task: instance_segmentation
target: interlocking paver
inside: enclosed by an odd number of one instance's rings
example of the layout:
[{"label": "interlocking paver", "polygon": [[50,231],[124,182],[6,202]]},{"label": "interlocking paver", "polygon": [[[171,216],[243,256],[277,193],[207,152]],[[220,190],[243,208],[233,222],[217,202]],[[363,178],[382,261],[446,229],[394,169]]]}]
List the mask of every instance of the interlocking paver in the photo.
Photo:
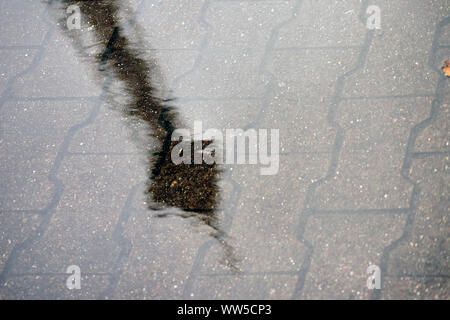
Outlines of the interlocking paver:
[{"label": "interlocking paver", "polygon": [[[431,98],[417,98],[415,99],[392,99],[388,106],[383,100],[357,101],[349,101],[341,103],[337,121],[345,132],[345,136],[335,176],[324,184],[318,187],[314,206],[319,209],[330,210],[337,209],[375,209],[408,208],[413,186],[401,176],[401,169],[408,139],[408,133],[415,124],[426,118],[431,107]],[[370,110],[365,107],[370,105]]]},{"label": "interlocking paver", "polygon": [[450,106],[448,102],[442,104],[439,111],[436,115],[436,120],[430,125],[423,130],[419,135],[416,140],[414,151],[419,153],[430,152],[449,152],[450,146],[450,135],[449,131],[450,115]]},{"label": "interlocking paver", "polygon": [[[156,211],[145,185],[150,176],[149,153],[161,147],[149,134],[156,121],[133,120],[124,113],[130,93],[123,95],[123,76],[133,83],[134,74],[122,75],[122,81],[85,55],[115,47],[112,25],[106,25],[97,42],[88,36],[89,12],[82,12],[83,29],[66,32],[64,8],[33,0],[0,1],[0,298],[5,299],[212,298],[222,299],[327,298],[340,299],[417,298],[448,299],[448,104],[449,86],[440,69],[449,54],[449,1],[376,1],[381,10],[381,30],[366,29],[367,7],[373,3],[358,0],[214,1],[154,1],[136,0],[123,2],[122,31],[150,63],[149,80],[160,98],[174,97],[170,103],[179,114],[175,124],[192,128],[194,120],[202,120],[204,128],[251,128],[280,129],[280,167],[277,175],[261,177],[258,165],[225,165],[219,179],[220,201],[212,222],[199,214],[191,216],[175,207]],[[67,290],[65,269],[72,263],[82,267],[82,290]],[[366,269],[372,263],[382,267],[382,290],[368,291]],[[125,23],[136,13],[137,28]]]},{"label": "interlocking paver", "polygon": [[55,187],[48,177],[65,136],[70,127],[81,122],[87,117],[91,103],[85,103],[78,101],[7,101],[1,112],[1,138],[0,169],[2,178],[0,181],[1,189],[9,192],[0,193],[0,210],[42,210],[50,203],[55,191]]},{"label": "interlocking paver", "polygon": [[3,212],[0,216],[0,220],[3,227],[0,233],[0,250],[1,254],[0,259],[0,272],[3,270],[5,263],[8,259],[14,247],[25,240],[38,226],[41,220],[40,214],[36,213],[11,212],[7,213]]},{"label": "interlocking paver", "polygon": [[[337,132],[327,121],[328,108],[333,98],[337,77],[350,69],[357,59],[358,50],[336,50],[276,51],[269,69],[273,73],[276,80],[275,84],[277,88],[270,97],[269,104],[265,109],[260,124],[264,128],[280,128],[280,147],[287,152],[330,152]],[[305,78],[305,74],[311,75]]]},{"label": "interlocking paver", "polygon": [[18,76],[29,68],[36,54],[37,49],[4,49],[0,51],[0,58],[1,63],[0,66],[0,92],[4,93],[4,92],[8,87],[15,79]]},{"label": "interlocking paver", "polygon": [[201,20],[202,12],[207,9],[206,1],[195,1],[194,3],[188,0],[171,0],[169,1],[142,1],[140,8],[141,15],[138,11],[137,19],[146,32],[145,34],[151,34],[151,37],[146,37],[151,47],[158,49],[198,49],[201,45],[203,36],[206,32],[204,22]]},{"label": "interlocking paver", "polygon": [[[206,253],[198,268],[194,270],[195,274],[195,280],[190,291],[184,296],[189,298],[191,294],[198,298],[210,296],[217,298],[227,298],[232,291],[240,292],[240,297],[246,296],[254,299],[263,298],[287,298],[291,296],[294,290],[298,271],[301,267],[306,250],[305,246],[297,240],[297,208],[301,206],[304,199],[308,183],[312,180],[320,178],[323,171],[327,166],[328,160],[320,155],[300,154],[281,156],[280,171],[276,176],[262,176],[258,174],[259,166],[246,166],[233,168],[232,176],[242,190],[228,231],[229,243],[233,248],[235,264],[240,273],[236,275],[230,274],[225,265],[219,265],[221,244],[214,244]],[[257,288],[263,286],[269,288],[263,292],[259,292]],[[210,283],[208,287],[202,285],[206,280]],[[281,279],[285,279],[285,284],[277,283]],[[295,195],[289,196],[291,190],[295,190]],[[254,174],[248,175],[249,171]]]},{"label": "interlocking paver", "polygon": [[411,168],[411,178],[416,181],[420,190],[417,201],[417,207],[414,217],[414,223],[410,228],[410,236],[391,252],[387,270],[389,278],[386,282],[386,290],[383,290],[383,297],[388,298],[397,297],[401,298],[412,297],[419,299],[448,299],[448,272],[449,258],[448,254],[449,248],[448,237],[449,233],[448,220],[449,211],[448,207],[449,165],[449,156],[428,156],[424,159],[415,159]]},{"label": "interlocking paver", "polygon": [[[115,298],[150,298],[157,299],[182,298],[184,286],[188,279],[199,248],[209,236],[211,230],[188,219],[181,219],[176,216],[164,218],[156,218],[145,211],[140,210],[132,212],[124,232],[124,237],[130,240],[133,248],[124,266],[124,271],[117,286],[116,291],[108,294]],[[179,230],[186,230],[181,234]],[[181,258],[183,263],[179,263]]]},{"label": "interlocking paver", "polygon": [[[79,130],[74,137],[68,150],[71,154],[132,154],[143,153],[149,148],[157,149],[151,143],[146,135],[146,125],[141,122],[134,121],[126,121],[122,115],[120,104],[114,105],[106,104],[101,106],[98,114],[94,122],[88,126]],[[142,141],[137,146],[136,141]]]},{"label": "interlocking paver", "polygon": [[294,12],[293,19],[281,29],[278,37],[276,47],[279,48],[305,48],[318,47],[325,48],[357,46],[362,45],[366,31],[365,24],[360,19],[359,15],[361,9],[365,9],[364,3],[358,0],[353,0],[337,1],[329,0],[321,1],[308,0],[304,1],[297,1],[297,8]]},{"label": "interlocking paver", "polygon": [[44,39],[46,32],[50,29],[51,25],[50,21],[47,20],[47,7],[45,3],[41,1],[25,0],[19,0],[15,1],[2,1],[0,13],[1,28],[0,39],[1,46],[21,46],[25,47],[34,46],[39,46]]},{"label": "interlocking paver", "polygon": [[401,236],[403,226],[406,220],[404,215],[394,214],[357,214],[353,215],[343,214],[341,215],[314,215],[309,218],[304,237],[310,241],[314,247],[311,267],[307,276],[300,298],[305,299],[370,299],[371,291],[366,288],[367,277],[366,270],[368,266],[373,264],[379,265],[382,250],[394,240]]},{"label": "interlocking paver", "polygon": [[13,87],[15,96],[31,98],[40,97],[92,97],[99,96],[101,91],[101,84],[96,78],[94,69],[81,62],[84,60],[73,50],[67,50],[68,43],[68,39],[62,35],[55,32],[47,44],[42,57],[35,68],[17,80]]},{"label": "interlocking paver", "polygon": [[[409,95],[428,94],[433,93],[438,77],[428,66],[428,59],[436,27],[440,20],[448,14],[448,8],[440,8],[424,2],[414,2],[413,6],[409,1],[381,1],[376,4],[382,9],[382,28],[380,33],[375,33],[364,66],[346,80],[343,97],[360,96],[372,97],[376,96]],[[412,42],[415,45],[407,45]]]},{"label": "interlocking paver", "polygon": [[[255,274],[232,276],[234,277],[218,275],[207,276],[197,279],[193,290],[198,289],[199,293],[194,292],[184,298],[189,299],[245,299],[249,297],[253,299],[290,299],[292,290],[294,290],[297,277],[294,275],[280,275],[276,274]],[[212,288],[207,295],[201,293],[205,287]]]},{"label": "interlocking paver", "polygon": [[5,299],[12,299],[16,300],[21,299],[50,299],[54,300],[83,299],[95,299],[99,290],[106,288],[109,281],[109,275],[97,274],[87,274],[82,276],[81,280],[83,284],[83,290],[68,290],[65,285],[69,275],[65,273],[65,269],[58,272],[52,273],[46,273],[42,274],[38,273],[27,275],[18,274],[11,277],[8,280],[3,286],[2,292],[0,294],[0,298]]}]

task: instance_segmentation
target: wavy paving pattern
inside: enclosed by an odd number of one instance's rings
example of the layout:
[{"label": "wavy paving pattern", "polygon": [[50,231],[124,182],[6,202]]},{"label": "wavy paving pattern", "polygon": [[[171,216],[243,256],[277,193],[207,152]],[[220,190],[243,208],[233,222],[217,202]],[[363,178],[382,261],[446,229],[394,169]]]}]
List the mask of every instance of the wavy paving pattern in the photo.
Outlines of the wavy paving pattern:
[{"label": "wavy paving pattern", "polygon": [[[119,107],[128,101],[121,82],[95,67],[79,52],[79,39],[87,52],[97,53],[98,43],[86,36],[89,26],[82,19],[82,29],[65,32],[61,13],[52,1],[0,0],[0,297],[4,299],[107,299],[111,298],[166,299],[449,299],[448,191],[449,187],[449,82],[440,69],[450,53],[450,1],[327,0],[191,1],[129,0],[123,6],[124,19],[137,28],[124,27],[124,34],[141,46],[142,54],[158,72],[153,80],[163,98],[176,108],[180,122],[190,128],[197,119],[207,128],[280,128],[280,170],[276,176],[261,176],[257,167],[250,165],[225,165],[219,180],[220,199],[213,224],[171,208],[163,218],[146,194],[148,151],[155,147],[145,132],[145,121],[125,117]],[[82,290],[66,289],[67,267],[75,264],[81,268]],[[368,290],[366,268],[373,263],[381,268],[381,290]],[[381,8],[381,30],[366,29],[367,7],[374,4]],[[212,236],[218,229],[226,238],[226,242]]]}]

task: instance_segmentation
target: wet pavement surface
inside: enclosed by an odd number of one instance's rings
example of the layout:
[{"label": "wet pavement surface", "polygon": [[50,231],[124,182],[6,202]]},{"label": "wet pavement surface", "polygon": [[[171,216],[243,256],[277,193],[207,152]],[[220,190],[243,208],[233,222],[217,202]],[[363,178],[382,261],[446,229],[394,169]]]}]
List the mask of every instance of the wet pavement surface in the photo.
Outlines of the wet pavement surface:
[{"label": "wet pavement surface", "polygon": [[[440,69],[450,57],[450,1],[389,0],[183,1],[178,0],[70,1],[0,0],[0,229],[0,299],[450,299],[449,196],[450,170],[450,81]],[[195,121],[201,121],[204,129],[279,129],[279,169],[276,175],[260,175],[260,166],[249,164],[174,165],[170,156],[176,145],[169,139],[176,128],[193,128]],[[74,264],[81,269],[81,289],[68,290],[66,269]],[[380,266],[381,289],[367,288],[368,266]],[[368,9],[372,4],[380,8],[380,29],[367,28]],[[68,29],[67,18],[75,12],[67,9],[74,4],[80,9],[81,29]],[[205,148],[214,142],[206,139],[195,145]]]}]

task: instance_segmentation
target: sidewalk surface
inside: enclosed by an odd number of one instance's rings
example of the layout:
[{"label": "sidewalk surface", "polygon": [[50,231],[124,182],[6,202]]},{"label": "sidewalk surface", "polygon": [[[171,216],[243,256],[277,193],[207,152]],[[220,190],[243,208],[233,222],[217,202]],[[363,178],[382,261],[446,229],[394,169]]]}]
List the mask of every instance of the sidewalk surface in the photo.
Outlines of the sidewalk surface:
[{"label": "sidewalk surface", "polygon": [[[152,209],[146,189],[149,178],[147,152],[154,147],[141,122],[117,110],[128,100],[118,79],[109,78],[77,49],[76,40],[89,33],[86,12],[81,11],[81,30],[67,31],[60,18],[70,16],[53,5],[39,0],[0,0],[0,299],[450,299],[449,195],[450,184],[450,85],[440,68],[450,56],[450,1],[396,0],[247,0],[140,0],[130,1],[122,19],[134,16],[140,39],[136,40],[161,76],[152,80],[171,101],[183,124],[192,129],[194,121],[202,121],[203,128],[280,129],[279,170],[275,175],[260,175],[260,165],[225,165],[218,181],[218,204],[212,222],[170,207],[165,217]],[[69,265],[80,266],[81,289],[69,290],[66,285]],[[381,290],[367,288],[367,267],[377,265],[381,272]],[[375,5],[380,9],[380,30],[367,28],[368,6]]]}]

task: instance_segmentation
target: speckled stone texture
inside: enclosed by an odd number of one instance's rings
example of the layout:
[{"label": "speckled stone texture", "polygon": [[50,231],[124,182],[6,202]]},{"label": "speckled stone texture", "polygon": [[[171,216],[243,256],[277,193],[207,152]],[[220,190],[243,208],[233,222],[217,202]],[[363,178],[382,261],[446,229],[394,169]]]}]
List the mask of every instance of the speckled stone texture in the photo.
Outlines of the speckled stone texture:
[{"label": "speckled stone texture", "polygon": [[[440,69],[450,56],[450,1],[396,0],[261,0],[257,1],[211,0],[122,1],[122,21],[134,16],[136,29],[124,30],[157,70],[151,80],[177,112],[179,122],[192,129],[194,121],[202,121],[204,128],[280,129],[279,173],[262,177],[258,165],[222,165],[213,222],[175,208],[154,210],[147,192],[149,176],[148,151],[158,151],[158,144],[148,136],[145,120],[129,118],[120,107],[130,102],[120,81],[102,71],[96,63],[79,53],[95,48],[85,13],[81,12],[82,29],[67,31],[61,18],[67,17],[55,1],[23,0],[0,0],[0,299],[450,299],[449,194],[450,172],[450,82]],[[381,29],[369,30],[366,26],[367,6],[374,4],[381,9]],[[381,268],[381,290],[368,290],[366,268],[373,264]],[[77,264],[81,270],[81,290],[68,290],[66,268]],[[177,203],[160,195],[159,203]],[[77,39],[87,46],[81,51]],[[163,189],[175,185],[166,181]],[[134,75],[123,72],[122,79]]]}]

